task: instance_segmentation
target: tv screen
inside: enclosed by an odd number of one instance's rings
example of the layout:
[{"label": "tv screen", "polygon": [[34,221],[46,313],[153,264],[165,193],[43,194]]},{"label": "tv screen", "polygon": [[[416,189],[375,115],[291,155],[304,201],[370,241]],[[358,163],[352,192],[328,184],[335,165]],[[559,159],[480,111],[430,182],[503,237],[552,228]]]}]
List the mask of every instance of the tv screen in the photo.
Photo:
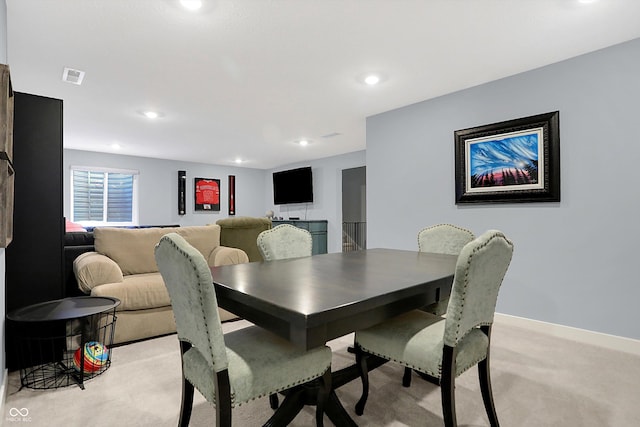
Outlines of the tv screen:
[{"label": "tv screen", "polygon": [[273,173],[273,182],[274,204],[278,205],[285,204],[302,203],[313,202],[313,194],[312,171],[310,166],[296,169],[282,171]]}]

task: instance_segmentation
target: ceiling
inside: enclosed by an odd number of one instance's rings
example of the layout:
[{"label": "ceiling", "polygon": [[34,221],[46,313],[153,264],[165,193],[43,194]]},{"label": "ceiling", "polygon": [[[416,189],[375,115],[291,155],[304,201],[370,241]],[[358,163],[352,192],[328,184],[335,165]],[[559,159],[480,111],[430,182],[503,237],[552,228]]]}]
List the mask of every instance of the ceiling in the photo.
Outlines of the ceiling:
[{"label": "ceiling", "polygon": [[[198,12],[187,11],[175,0],[7,0],[7,52],[14,90],[64,99],[64,148],[233,166],[237,158],[245,160],[239,166],[266,169],[366,149],[365,122],[366,117],[566,59],[618,43],[640,37],[640,0],[602,0],[587,4],[574,0],[207,0]],[[61,81],[65,66],[86,72],[81,86]],[[371,88],[360,79],[372,72],[382,75],[382,82]],[[152,121],[140,113],[146,110],[158,110],[162,116]],[[306,148],[293,143],[303,137],[312,140]]]}]

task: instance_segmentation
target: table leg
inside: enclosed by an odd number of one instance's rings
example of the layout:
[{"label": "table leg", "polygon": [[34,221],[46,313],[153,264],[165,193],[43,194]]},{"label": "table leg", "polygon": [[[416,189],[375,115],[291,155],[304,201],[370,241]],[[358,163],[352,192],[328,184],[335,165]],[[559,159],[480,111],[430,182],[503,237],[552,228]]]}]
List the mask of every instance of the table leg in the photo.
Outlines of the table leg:
[{"label": "table leg", "polygon": [[332,390],[329,396],[327,404],[325,406],[325,412],[334,425],[340,427],[346,426],[353,427],[357,427],[357,424],[355,422],[346,411],[339,400],[334,390]]},{"label": "table leg", "polygon": [[[360,377],[359,376],[358,365],[353,364],[332,373],[332,387],[334,390]],[[367,366],[369,372],[388,362],[388,360],[372,355],[367,355]]]},{"label": "table leg", "polygon": [[286,396],[284,400],[269,420],[265,423],[263,427],[270,427],[287,426],[296,416],[300,412],[307,402],[307,395],[308,387],[300,386],[287,391]]},{"label": "table leg", "polygon": [[[317,402],[318,382],[315,381],[311,383],[295,387],[282,393],[287,396],[271,418],[263,425],[267,427],[287,426],[297,415],[305,405],[313,405]],[[357,425],[344,408],[335,392],[336,389],[355,379],[359,378],[357,365],[353,364],[332,373],[332,389],[325,407],[325,413],[334,424],[339,427],[345,426],[352,427],[357,427]],[[374,356],[370,355],[367,359],[369,372],[387,362],[387,360]]]}]

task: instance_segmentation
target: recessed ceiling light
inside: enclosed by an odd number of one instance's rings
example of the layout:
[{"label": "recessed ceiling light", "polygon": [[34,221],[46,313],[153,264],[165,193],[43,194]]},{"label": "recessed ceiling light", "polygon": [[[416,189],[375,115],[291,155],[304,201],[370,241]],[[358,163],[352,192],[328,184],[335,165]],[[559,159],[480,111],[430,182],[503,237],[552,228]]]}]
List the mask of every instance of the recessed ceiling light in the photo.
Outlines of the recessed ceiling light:
[{"label": "recessed ceiling light", "polygon": [[375,86],[381,84],[387,80],[387,76],[383,73],[375,71],[359,74],[356,79],[359,83],[368,86]]},{"label": "recessed ceiling light", "polygon": [[181,5],[186,9],[192,11],[194,11],[199,10],[202,6],[202,1],[200,0],[180,0]]},{"label": "recessed ceiling light", "polygon": [[364,82],[368,85],[372,86],[378,84],[380,81],[381,80],[379,76],[374,74],[370,74],[372,75],[369,75],[364,78]]},{"label": "recessed ceiling light", "polygon": [[112,145],[111,143],[111,148],[115,150],[119,150],[123,147],[118,143],[113,143]]},{"label": "recessed ceiling light", "polygon": [[309,139],[304,138],[296,141],[295,142],[295,143],[301,146],[306,146],[312,143],[311,142]]},{"label": "recessed ceiling light", "polygon": [[243,163],[245,161],[240,158],[236,158],[234,161],[234,163],[239,164]]},{"label": "recessed ceiling light", "polygon": [[150,119],[156,119],[164,116],[164,114],[160,112],[152,110],[143,110],[139,112],[141,114],[147,118]]},{"label": "recessed ceiling light", "polygon": [[578,2],[584,4],[595,3],[599,0],[578,0]]}]

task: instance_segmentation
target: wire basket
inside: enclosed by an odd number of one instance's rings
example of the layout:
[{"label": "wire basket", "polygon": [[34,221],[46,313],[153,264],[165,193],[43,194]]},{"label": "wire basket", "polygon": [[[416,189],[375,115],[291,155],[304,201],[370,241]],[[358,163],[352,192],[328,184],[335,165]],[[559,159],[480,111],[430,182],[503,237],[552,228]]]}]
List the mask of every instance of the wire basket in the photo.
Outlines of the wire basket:
[{"label": "wire basket", "polygon": [[110,311],[66,321],[30,323],[28,331],[23,330],[19,342],[21,387],[36,389],[53,389],[77,384],[84,390],[84,381],[95,377],[106,371],[111,366],[112,346],[116,321],[115,308]]}]

